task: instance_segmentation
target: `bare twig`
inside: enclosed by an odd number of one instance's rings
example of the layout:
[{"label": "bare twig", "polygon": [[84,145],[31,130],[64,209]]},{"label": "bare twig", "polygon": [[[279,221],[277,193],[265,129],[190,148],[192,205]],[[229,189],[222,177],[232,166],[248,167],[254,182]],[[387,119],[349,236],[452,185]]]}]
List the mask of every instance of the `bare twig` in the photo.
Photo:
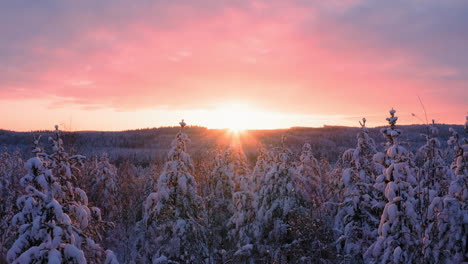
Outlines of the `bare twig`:
[{"label": "bare twig", "polygon": [[426,125],[429,125],[428,118],[427,119],[427,114],[424,104],[423,104],[421,99],[419,95],[418,94],[418,98],[421,105],[423,109],[425,115]]}]

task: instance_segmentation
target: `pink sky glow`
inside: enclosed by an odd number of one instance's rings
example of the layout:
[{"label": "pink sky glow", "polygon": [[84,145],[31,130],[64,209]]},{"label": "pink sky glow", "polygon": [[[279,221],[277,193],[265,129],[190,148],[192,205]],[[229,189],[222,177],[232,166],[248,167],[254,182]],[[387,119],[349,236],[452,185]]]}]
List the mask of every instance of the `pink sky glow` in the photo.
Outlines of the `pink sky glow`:
[{"label": "pink sky glow", "polygon": [[[462,124],[468,107],[468,55],[464,50],[468,41],[468,20],[459,9],[468,7],[463,1],[397,1],[202,1],[135,1],[131,3],[120,1],[73,1],[42,6],[27,6],[12,3],[0,8],[0,48],[0,128],[21,131],[52,128],[54,124],[60,124],[68,130],[115,130],[174,125],[183,117],[189,124],[217,128],[229,126],[224,118],[239,119],[244,128],[282,128],[294,126],[357,125],[360,118],[367,117],[370,126],[384,125],[389,108],[396,108],[402,124],[420,123],[411,113],[423,118],[424,114],[418,96],[424,104],[429,118],[441,123]],[[244,113],[243,118],[233,113]]]}]

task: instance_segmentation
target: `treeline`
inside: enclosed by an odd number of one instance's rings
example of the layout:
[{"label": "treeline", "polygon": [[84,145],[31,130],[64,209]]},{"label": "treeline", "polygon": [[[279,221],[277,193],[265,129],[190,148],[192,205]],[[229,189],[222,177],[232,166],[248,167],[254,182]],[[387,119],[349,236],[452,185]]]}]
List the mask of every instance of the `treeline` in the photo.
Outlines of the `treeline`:
[{"label": "treeline", "polygon": [[[127,160],[136,166],[147,167],[155,162],[164,162],[172,140],[179,128],[173,127],[164,127],[114,132],[88,131],[74,132],[61,131],[66,149],[71,153],[79,153],[88,157],[106,153],[113,164],[118,166]],[[359,132],[359,128],[326,126],[322,128],[304,128],[298,127],[280,130],[254,130],[248,131],[249,136],[257,141],[250,144],[244,144],[243,149],[250,165],[254,164],[258,155],[258,146],[262,145],[268,148],[276,146],[280,143],[282,135],[287,135],[287,145],[295,153],[299,153],[305,141],[311,144],[316,158],[320,159],[324,158],[333,163],[337,161],[342,153],[355,145],[355,135]],[[207,129],[202,127],[190,126],[185,130],[191,139],[189,146],[191,156],[195,158],[206,149],[216,149],[228,147],[229,141],[223,140],[227,130]],[[31,143],[35,137],[52,133],[51,131],[15,132],[0,129],[0,148],[11,153],[17,151],[21,154],[22,158],[26,160],[30,157]],[[419,146],[423,145],[425,140],[420,133],[426,133],[426,125],[406,125],[399,128],[403,131],[403,144],[412,151],[416,151]],[[440,138],[450,138],[449,127],[460,133],[463,133],[463,125],[454,125],[434,124],[440,131]],[[375,141],[378,149],[382,150],[381,144],[386,141],[379,132],[381,128],[369,128],[369,134]],[[447,148],[446,141],[441,141],[442,148]],[[46,143],[44,150],[51,151]]]}]

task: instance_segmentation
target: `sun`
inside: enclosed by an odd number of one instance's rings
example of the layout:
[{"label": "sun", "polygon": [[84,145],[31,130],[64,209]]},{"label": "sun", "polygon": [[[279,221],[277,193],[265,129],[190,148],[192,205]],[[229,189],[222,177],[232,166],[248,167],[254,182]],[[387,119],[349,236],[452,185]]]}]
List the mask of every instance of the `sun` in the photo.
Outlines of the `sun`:
[{"label": "sun", "polygon": [[247,129],[248,128],[241,126],[243,125],[233,124],[232,126],[228,128],[231,132],[238,133],[239,133]]},{"label": "sun", "polygon": [[218,127],[228,129],[233,132],[238,133],[248,129],[252,126],[252,121],[250,113],[250,110],[247,105],[243,104],[225,104],[215,111],[218,113],[219,117],[218,121],[219,121]]}]

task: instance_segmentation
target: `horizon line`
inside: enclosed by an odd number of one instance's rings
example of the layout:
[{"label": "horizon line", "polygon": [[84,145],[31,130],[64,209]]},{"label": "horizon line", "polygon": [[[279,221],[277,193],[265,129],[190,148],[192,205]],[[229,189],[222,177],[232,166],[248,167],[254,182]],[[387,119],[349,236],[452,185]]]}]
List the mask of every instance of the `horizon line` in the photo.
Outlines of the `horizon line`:
[{"label": "horizon line", "polygon": [[[270,131],[279,130],[302,129],[310,129],[333,128],[361,128],[358,126],[334,125],[327,125],[325,124],[321,126],[293,126],[285,128],[261,128],[243,129],[240,131]],[[127,132],[141,130],[149,130],[169,128],[170,129],[181,128],[177,125],[172,126],[146,127],[128,129],[118,130],[72,130],[58,129],[62,132],[70,133],[97,132]],[[52,129],[23,130],[12,130],[8,129],[0,128],[0,131],[5,131],[17,133],[27,133],[46,132],[50,132],[54,130]],[[230,130],[230,128],[210,128],[205,126],[193,125],[187,125],[186,128],[197,128],[209,130]],[[401,124],[396,126],[401,126],[405,127],[410,126],[426,126],[431,124],[415,123],[409,124]],[[465,124],[453,124],[441,123],[437,123],[434,125],[455,126],[462,126]],[[365,126],[370,129],[377,128],[385,127],[388,125],[379,125],[375,126]]]}]

